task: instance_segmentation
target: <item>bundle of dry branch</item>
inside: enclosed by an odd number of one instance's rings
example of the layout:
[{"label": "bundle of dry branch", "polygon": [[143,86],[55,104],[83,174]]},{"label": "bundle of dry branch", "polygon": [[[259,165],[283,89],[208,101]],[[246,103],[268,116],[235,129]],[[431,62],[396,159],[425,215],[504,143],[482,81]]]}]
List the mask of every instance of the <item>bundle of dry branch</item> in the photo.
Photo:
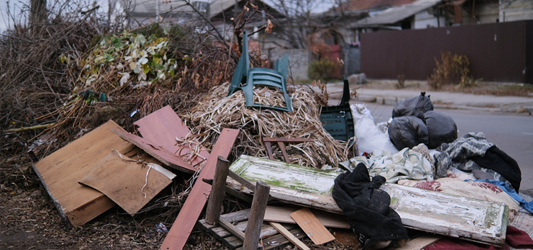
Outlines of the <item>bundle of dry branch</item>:
[{"label": "bundle of dry branch", "polygon": [[[237,157],[242,154],[262,157],[266,157],[267,153],[262,141],[263,137],[313,138],[313,142],[286,145],[291,163],[318,168],[326,164],[337,166],[339,162],[347,159],[348,151],[346,143],[335,140],[328,132],[323,129],[320,119],[320,108],[316,105],[314,95],[302,87],[297,87],[292,95],[292,101],[294,112],[289,113],[270,109],[252,108],[246,108],[244,93],[239,90],[231,96],[227,96],[229,84],[225,83],[212,89],[196,107],[183,117],[191,129],[191,134],[198,135],[203,144],[208,146],[224,127],[241,129],[243,136],[235,144],[236,149],[233,156]],[[271,90],[265,87],[261,89],[254,89],[254,101],[269,105],[284,106],[284,101],[280,92]],[[275,156],[281,159],[279,155]]]}]

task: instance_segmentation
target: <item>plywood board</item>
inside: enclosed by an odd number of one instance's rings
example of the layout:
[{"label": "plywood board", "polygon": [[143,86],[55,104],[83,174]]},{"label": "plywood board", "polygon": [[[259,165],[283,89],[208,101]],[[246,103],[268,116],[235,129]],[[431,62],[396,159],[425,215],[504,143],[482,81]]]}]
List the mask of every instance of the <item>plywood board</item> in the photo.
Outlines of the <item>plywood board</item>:
[{"label": "plywood board", "polygon": [[150,163],[144,165],[127,157],[122,155],[117,150],[111,150],[108,154],[99,161],[96,164],[79,182],[93,188],[99,191],[105,195],[131,215],[135,214],[163,189],[171,183],[175,175],[169,171],[156,164]]},{"label": "plywood board", "polygon": [[308,208],[304,208],[291,213],[290,215],[313,242],[317,245],[319,245],[335,240],[335,238],[320,222]]},{"label": "plywood board", "polygon": [[[267,206],[264,218],[264,221],[295,224],[296,222],[291,218],[290,214],[300,209],[301,207],[297,208],[293,207]],[[343,215],[328,213],[323,211],[317,210],[312,209],[311,211],[324,226],[327,227],[337,228],[350,229],[347,218]]]},{"label": "plywood board", "polygon": [[174,222],[161,247],[161,249],[167,250],[170,249],[182,249],[184,246],[206,202],[211,190],[211,186],[201,180],[206,179],[213,179],[218,157],[221,156],[227,159],[240,130],[224,128],[221,133],[195,183],[177,218]]},{"label": "plywood board", "polygon": [[429,245],[443,238],[443,236],[426,234],[410,240],[406,242],[406,244],[398,248],[395,249],[397,250],[419,250],[424,248],[424,247]]},{"label": "plywood board", "polygon": [[78,181],[94,167],[97,161],[105,156],[112,148],[124,154],[134,149],[134,145],[121,139],[110,131],[112,129],[122,130],[123,129],[111,120],[44,158],[34,164],[34,169],[39,176],[51,197],[57,205],[60,213],[69,220],[73,226],[79,226],[84,224],[107,210],[116,204],[101,193],[93,189],[79,184]]},{"label": "plywood board", "polygon": [[190,161],[192,166],[197,167],[198,164],[205,161],[209,155],[206,149],[200,144],[190,145],[192,144],[177,145],[176,138],[185,137],[190,134],[190,131],[184,122],[179,117],[170,106],[166,106],[142,118],[135,122],[142,137],[152,142],[154,146],[163,148],[170,152],[179,156],[184,159],[188,159],[193,151],[193,149],[197,147],[199,157],[193,156]]},{"label": "plywood board", "polygon": [[[394,184],[385,184],[381,188],[391,195],[391,207],[396,210],[402,219],[403,224],[407,227],[427,232],[488,244],[500,245],[504,243],[507,217],[507,205],[447,194],[410,187]],[[291,176],[295,186],[302,186],[301,179],[310,179],[311,172],[298,175],[298,171],[294,171],[290,168],[279,168],[274,172],[263,171],[264,177],[258,174],[261,171],[249,171],[254,174],[247,174],[246,170],[255,168],[274,169],[264,165],[279,166],[279,163],[267,159],[257,160],[250,156],[240,156],[242,157],[233,163],[230,169],[249,181],[254,180],[270,181],[271,188],[270,196],[286,203],[309,207],[335,213],[342,214],[342,210],[337,206],[330,193],[322,195],[314,187],[314,183],[307,191],[292,189],[291,179],[282,176]],[[244,193],[252,193],[249,189],[243,187],[235,181],[228,178],[227,185]],[[276,186],[275,178],[279,176],[284,182]],[[315,178],[325,178],[322,174]],[[239,171],[242,167],[246,171]]]},{"label": "plywood board", "polygon": [[164,164],[172,168],[188,173],[193,173],[197,170],[192,165],[188,163],[180,157],[159,146],[155,146],[153,142],[144,138],[137,136],[121,130],[112,129],[112,132],[119,136],[124,140],[129,142],[140,148],[145,152],[162,162]]}]

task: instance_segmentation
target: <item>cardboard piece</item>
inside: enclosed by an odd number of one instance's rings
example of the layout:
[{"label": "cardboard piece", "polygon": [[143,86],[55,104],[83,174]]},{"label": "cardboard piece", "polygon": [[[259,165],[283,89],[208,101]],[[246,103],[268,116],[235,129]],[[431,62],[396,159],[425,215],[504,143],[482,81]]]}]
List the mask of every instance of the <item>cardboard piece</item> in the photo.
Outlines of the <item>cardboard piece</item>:
[{"label": "cardboard piece", "polygon": [[304,208],[290,214],[290,215],[307,235],[315,244],[320,245],[336,239],[320,222],[308,208]]},{"label": "cardboard piece", "polygon": [[176,175],[156,164],[149,163],[145,166],[127,157],[122,155],[116,150],[111,150],[108,154],[99,161],[96,164],[79,182],[97,190],[105,195],[131,215],[135,214],[163,189],[170,184]]},{"label": "cardboard piece", "polygon": [[94,167],[98,159],[103,158],[112,148],[123,154],[133,150],[135,146],[121,139],[110,131],[111,129],[124,130],[111,120],[104,124],[44,158],[33,165],[33,168],[39,177],[43,185],[56,205],[62,217],[67,220],[74,226],[78,226],[82,225],[106,211],[116,204],[101,193],[91,188],[79,184],[78,181]]},{"label": "cardboard piece", "polygon": [[170,167],[186,173],[193,173],[197,170],[192,165],[184,161],[183,159],[176,155],[163,148],[154,146],[154,143],[144,138],[142,138],[124,131],[112,129],[112,132],[119,136],[126,141],[127,141],[142,149],[142,150],[160,161],[164,164]]}]

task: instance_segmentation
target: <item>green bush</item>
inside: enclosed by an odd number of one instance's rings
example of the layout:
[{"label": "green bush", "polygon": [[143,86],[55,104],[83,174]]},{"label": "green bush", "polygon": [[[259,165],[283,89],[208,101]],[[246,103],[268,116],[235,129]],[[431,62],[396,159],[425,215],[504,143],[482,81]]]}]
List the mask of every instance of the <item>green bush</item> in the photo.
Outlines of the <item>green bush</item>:
[{"label": "green bush", "polygon": [[326,82],[332,79],[336,71],[337,73],[340,69],[340,65],[337,63],[328,59],[329,58],[323,58],[319,60],[317,60],[311,61],[311,62],[308,69],[308,75],[309,79],[314,79],[318,80],[327,81]]}]

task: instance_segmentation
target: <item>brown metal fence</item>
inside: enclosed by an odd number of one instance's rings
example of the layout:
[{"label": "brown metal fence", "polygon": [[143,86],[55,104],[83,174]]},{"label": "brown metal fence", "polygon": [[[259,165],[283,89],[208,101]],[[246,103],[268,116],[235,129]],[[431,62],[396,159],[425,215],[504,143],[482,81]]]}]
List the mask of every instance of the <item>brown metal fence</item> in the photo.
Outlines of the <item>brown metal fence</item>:
[{"label": "brown metal fence", "polygon": [[481,78],[486,81],[533,83],[533,20],[512,22],[487,24],[470,25],[419,30],[383,31],[361,34],[361,71],[370,78],[377,79],[396,79],[398,75],[403,74],[406,79],[419,80],[426,80],[431,74],[436,65],[435,58],[440,61],[442,51],[449,51],[456,54],[465,54],[469,59],[472,76],[477,79]]}]

